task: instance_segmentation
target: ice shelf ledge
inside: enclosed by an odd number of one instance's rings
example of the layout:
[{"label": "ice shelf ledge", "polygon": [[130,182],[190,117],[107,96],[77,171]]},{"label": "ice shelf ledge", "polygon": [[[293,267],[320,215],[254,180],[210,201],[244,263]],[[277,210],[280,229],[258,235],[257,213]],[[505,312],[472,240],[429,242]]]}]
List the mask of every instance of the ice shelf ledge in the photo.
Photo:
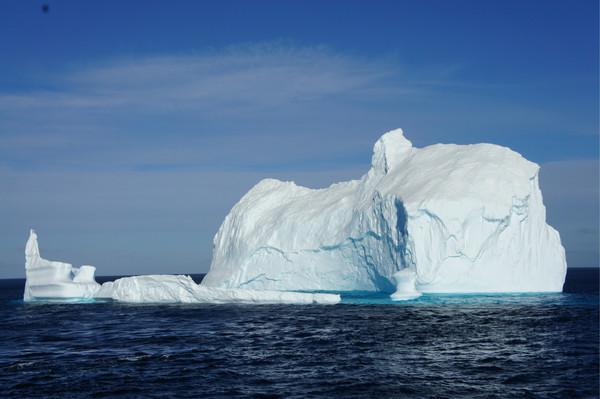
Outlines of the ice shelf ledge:
[{"label": "ice shelf ledge", "polygon": [[95,267],[87,265],[76,268],[67,263],[46,260],[41,257],[35,231],[31,230],[26,246],[26,281],[24,295],[24,301],[49,300],[71,302],[75,300],[110,299],[121,302],[142,303],[212,303],[216,304],[233,303],[258,304],[335,304],[341,301],[341,295],[269,290],[230,289],[210,288],[196,284],[189,276],[175,275],[153,275],[126,277],[100,285],[94,279]]}]

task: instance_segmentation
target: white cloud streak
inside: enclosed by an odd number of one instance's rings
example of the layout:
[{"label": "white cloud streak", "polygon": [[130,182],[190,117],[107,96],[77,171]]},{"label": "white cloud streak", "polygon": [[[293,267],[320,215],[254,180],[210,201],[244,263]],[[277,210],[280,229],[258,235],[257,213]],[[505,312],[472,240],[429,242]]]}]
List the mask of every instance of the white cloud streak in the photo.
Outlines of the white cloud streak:
[{"label": "white cloud streak", "polygon": [[61,78],[64,90],[0,96],[0,104],[4,107],[30,108],[41,107],[78,107],[82,108],[136,106],[159,108],[178,106],[192,107],[205,107],[227,111],[226,106],[233,106],[236,113],[241,108],[279,107],[288,103],[313,100],[332,95],[349,93],[372,88],[380,80],[394,76],[397,72],[397,65],[343,56],[322,48],[296,48],[279,45],[260,45],[234,48],[216,54],[152,57],[133,59],[117,59],[97,67],[79,70]]}]

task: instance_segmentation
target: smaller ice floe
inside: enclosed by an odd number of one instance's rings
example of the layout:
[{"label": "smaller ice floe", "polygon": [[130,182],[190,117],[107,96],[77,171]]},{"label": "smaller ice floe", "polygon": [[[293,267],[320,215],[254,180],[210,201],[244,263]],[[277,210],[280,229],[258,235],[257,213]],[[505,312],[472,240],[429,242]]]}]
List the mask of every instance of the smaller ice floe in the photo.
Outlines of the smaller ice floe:
[{"label": "smaller ice floe", "polygon": [[34,230],[30,230],[30,234],[26,246],[25,252],[26,262],[25,266],[26,272],[26,280],[24,294],[24,301],[31,301],[37,299],[86,299],[93,298],[96,292],[100,289],[100,285],[94,280],[95,266],[83,265],[78,268],[66,263],[46,260],[41,257],[37,240],[37,236]]},{"label": "smaller ice floe", "polygon": [[212,288],[196,284],[189,276],[173,275],[152,275],[128,277],[105,283],[101,286],[94,280],[95,266],[84,265],[78,268],[72,266],[71,264],[43,259],[40,255],[36,233],[32,229],[25,248],[26,262],[26,279],[24,295],[24,301],[45,300],[57,300],[70,302],[98,298],[110,299],[123,302],[144,303],[209,303],[290,304],[335,304],[341,301],[340,295],[334,294],[308,293],[284,291],[272,291]]},{"label": "smaller ice floe", "polygon": [[405,268],[395,273],[393,277],[396,283],[396,291],[391,295],[391,299],[395,301],[411,300],[419,297],[423,294],[417,290],[416,285],[417,276],[415,270],[411,268]]},{"label": "smaller ice floe", "polygon": [[223,289],[206,287],[195,283],[191,277],[182,275],[146,275],[121,278],[113,282],[104,283],[95,297],[102,298],[110,298],[121,302],[144,303],[213,303],[217,304],[228,303],[269,304],[334,304],[339,303],[341,299],[340,295],[334,294],[293,292],[289,291],[272,291],[237,289]]}]

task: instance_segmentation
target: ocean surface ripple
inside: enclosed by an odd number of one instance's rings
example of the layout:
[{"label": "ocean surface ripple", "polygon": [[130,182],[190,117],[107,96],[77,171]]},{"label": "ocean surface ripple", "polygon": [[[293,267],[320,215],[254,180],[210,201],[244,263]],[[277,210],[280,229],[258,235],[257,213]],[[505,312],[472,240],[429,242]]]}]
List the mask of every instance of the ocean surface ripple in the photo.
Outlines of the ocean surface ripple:
[{"label": "ocean surface ripple", "polygon": [[64,304],[25,304],[20,301],[24,280],[0,280],[0,398],[161,397],[218,397],[303,398],[307,397],[500,398],[586,398],[599,396],[599,341],[598,270],[570,270],[564,294],[509,296],[430,296],[411,303],[388,304],[384,297],[347,294],[342,304],[333,306],[254,305],[133,305],[114,303]]}]

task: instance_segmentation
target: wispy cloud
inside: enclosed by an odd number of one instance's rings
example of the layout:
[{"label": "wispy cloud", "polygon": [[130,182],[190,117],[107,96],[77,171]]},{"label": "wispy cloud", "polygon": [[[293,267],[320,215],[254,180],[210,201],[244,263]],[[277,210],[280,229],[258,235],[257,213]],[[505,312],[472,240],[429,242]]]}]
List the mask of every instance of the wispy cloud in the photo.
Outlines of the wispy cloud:
[{"label": "wispy cloud", "polygon": [[[491,83],[482,84],[464,79],[465,67],[458,65],[417,67],[404,65],[395,57],[369,58],[341,53],[325,47],[304,47],[281,43],[265,43],[231,47],[204,53],[109,59],[72,67],[40,83],[32,77],[31,88],[13,92],[0,92],[0,163],[10,167],[73,168],[171,168],[182,165],[198,168],[264,168],[270,165],[312,165],[322,163],[368,161],[371,144],[383,131],[398,127],[406,128],[415,143],[422,145],[437,141],[490,141],[511,145],[525,131],[534,137],[535,131],[556,132],[556,116],[547,110],[528,104],[494,100],[491,94],[506,91]],[[55,89],[36,90],[37,86]],[[49,158],[47,150],[55,152]],[[544,146],[530,147],[543,150]]]},{"label": "wispy cloud", "polygon": [[[83,108],[137,106],[157,108],[185,107],[189,108],[206,107],[227,112],[237,111],[241,108],[280,107],[286,104],[320,99],[327,96],[354,93],[359,94],[372,93],[375,86],[385,87],[383,80],[398,76],[398,65],[379,60],[371,60],[345,56],[322,47],[289,47],[279,43],[232,47],[220,52],[196,55],[162,56],[129,59],[122,58],[104,62],[97,66],[79,69],[57,78],[60,89],[53,92],[48,91],[6,95],[0,96],[0,103],[4,107],[24,108],[47,107],[60,108],[64,107]],[[416,89],[407,82],[405,88],[398,85],[396,89],[413,93]]]},{"label": "wispy cloud", "polygon": [[[419,83],[404,74],[398,63],[384,59],[376,60],[344,55],[323,47],[295,47],[279,43],[231,47],[221,51],[191,55],[120,58],[102,61],[95,65],[73,68],[54,78],[50,85],[54,90],[22,90],[17,93],[0,93],[0,158],[9,166],[20,165],[22,160],[17,154],[27,154],[32,164],[38,164],[46,159],[41,151],[50,148],[64,151],[63,156],[46,163],[45,167],[79,164],[83,167],[98,167],[104,159],[109,167],[135,167],[150,164],[171,164],[206,165],[230,157],[230,167],[263,164],[270,158],[274,163],[325,160],[337,154],[353,154],[382,130],[372,126],[366,141],[358,134],[378,112],[374,107],[389,99],[420,93]],[[267,158],[267,150],[280,149]],[[345,129],[330,129],[337,123]]]}]

